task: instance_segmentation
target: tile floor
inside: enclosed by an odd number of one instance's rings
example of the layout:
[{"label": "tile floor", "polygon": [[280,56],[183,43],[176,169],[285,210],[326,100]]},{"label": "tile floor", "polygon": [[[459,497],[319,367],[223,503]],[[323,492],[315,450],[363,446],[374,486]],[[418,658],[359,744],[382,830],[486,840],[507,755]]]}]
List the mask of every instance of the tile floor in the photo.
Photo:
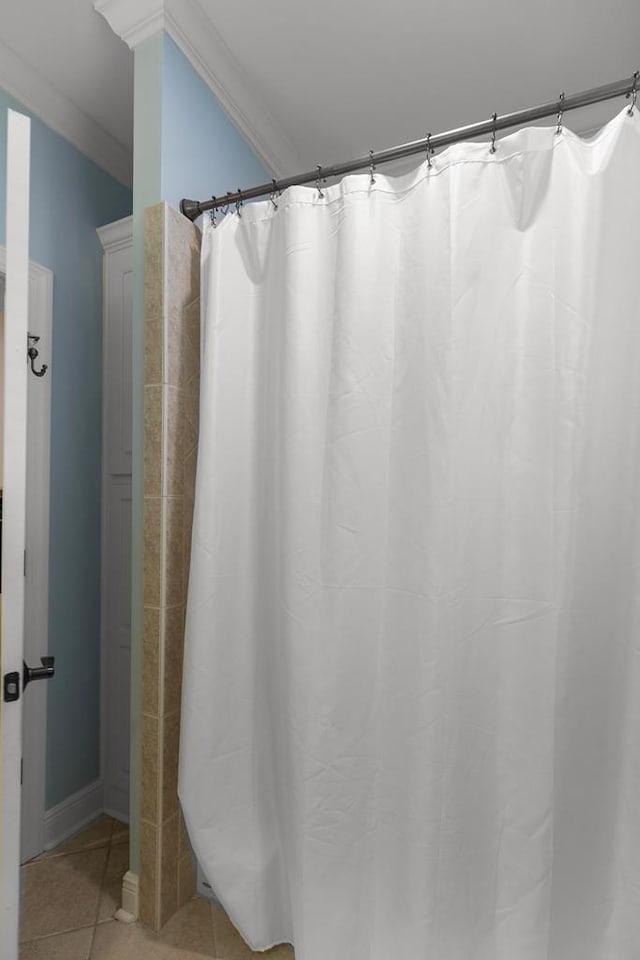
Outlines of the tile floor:
[{"label": "tile floor", "polygon": [[119,906],[122,876],[128,868],[128,827],[108,817],[102,817],[77,836],[23,867],[23,910],[20,960],[201,960],[206,957],[221,960],[249,960],[254,957],[272,960],[294,960],[290,946],[280,946],[264,953],[254,953],[244,942],[223,912],[205,900],[195,896],[157,935],[137,923],[124,924],[112,918]]}]

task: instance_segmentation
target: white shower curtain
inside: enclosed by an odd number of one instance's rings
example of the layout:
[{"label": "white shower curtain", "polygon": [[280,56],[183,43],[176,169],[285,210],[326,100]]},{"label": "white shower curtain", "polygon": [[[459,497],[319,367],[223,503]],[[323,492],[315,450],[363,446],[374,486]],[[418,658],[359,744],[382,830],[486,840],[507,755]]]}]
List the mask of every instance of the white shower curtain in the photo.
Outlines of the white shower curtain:
[{"label": "white shower curtain", "polygon": [[260,202],[204,230],[201,421],[185,657],[179,790],[190,836],[203,870],[235,924],[255,950],[292,941],[298,960],[638,960],[640,949],[640,113],[623,110],[593,140],[548,128],[523,129],[497,144],[458,144],[401,178],[350,176],[334,187],[293,187],[277,203]]}]

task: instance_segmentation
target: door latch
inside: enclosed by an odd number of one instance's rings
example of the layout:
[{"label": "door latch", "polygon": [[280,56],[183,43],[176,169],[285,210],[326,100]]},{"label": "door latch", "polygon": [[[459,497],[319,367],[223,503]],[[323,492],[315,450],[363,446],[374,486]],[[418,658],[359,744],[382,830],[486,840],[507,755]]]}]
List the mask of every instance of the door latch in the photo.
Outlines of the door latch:
[{"label": "door latch", "polygon": [[18,701],[20,694],[20,674],[17,672],[10,672],[4,675],[3,689],[4,699],[5,702],[9,702]]}]

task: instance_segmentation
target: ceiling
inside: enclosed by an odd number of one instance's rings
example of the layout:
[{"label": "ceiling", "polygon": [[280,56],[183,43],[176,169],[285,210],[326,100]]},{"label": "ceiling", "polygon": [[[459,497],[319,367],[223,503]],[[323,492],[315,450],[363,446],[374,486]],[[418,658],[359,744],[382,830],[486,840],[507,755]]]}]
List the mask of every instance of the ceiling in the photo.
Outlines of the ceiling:
[{"label": "ceiling", "polygon": [[[268,116],[290,145],[288,168],[276,170],[277,175],[294,174],[293,159],[305,169],[332,163],[451,128],[529,106],[630,75],[640,64],[640,3],[636,0],[490,0],[481,3],[462,0],[333,0],[302,4],[293,0],[173,0],[173,19],[180,22],[181,6],[199,6],[198,15],[206,14],[233,70],[224,80],[232,100],[236,83],[252,101],[254,112]],[[130,179],[133,130],[133,54],[93,8],[92,0],[0,0],[0,46],[27,67],[31,84],[39,83],[92,125],[96,137],[120,152],[119,179]],[[574,115],[565,122],[581,131],[596,127],[623,106],[611,102]],[[11,86],[4,73],[0,48],[0,86]],[[104,146],[93,151],[98,163],[110,152]]]},{"label": "ceiling", "polygon": [[[292,0],[244,0],[230,4],[227,0],[199,0],[276,121],[289,138],[306,168],[343,160],[448,129],[526,107],[631,75],[640,64],[640,0],[438,0],[324,0],[303,5]],[[566,121],[590,125],[610,116],[622,106],[609,104],[586,117]]]}]

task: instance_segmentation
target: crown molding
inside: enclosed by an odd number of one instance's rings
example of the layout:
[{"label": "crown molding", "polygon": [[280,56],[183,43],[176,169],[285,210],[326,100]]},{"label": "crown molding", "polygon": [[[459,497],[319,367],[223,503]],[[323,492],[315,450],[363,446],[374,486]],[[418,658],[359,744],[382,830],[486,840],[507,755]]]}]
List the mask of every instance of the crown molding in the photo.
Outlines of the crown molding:
[{"label": "crown molding", "polygon": [[118,36],[132,49],[144,41],[161,32],[165,29],[165,7],[164,0],[94,0],[93,5],[95,10],[105,18],[113,31]]},{"label": "crown molding", "polygon": [[121,183],[130,187],[133,179],[132,151],[108,133],[88,115],[67,98],[52,88],[51,84],[9,47],[0,40],[0,87],[15,98],[22,105]]},{"label": "crown molding", "polygon": [[295,173],[302,165],[287,136],[272,117],[238,62],[198,0],[165,0],[166,30],[254,150],[272,176],[279,178]]},{"label": "crown molding", "polygon": [[299,159],[288,138],[271,116],[240,65],[198,0],[94,0],[94,7],[107,21],[116,34],[132,47],[163,31],[169,35],[210,90],[270,173],[277,178],[294,173],[301,166]]},{"label": "crown molding", "polygon": [[121,249],[130,245],[132,240],[133,218],[130,216],[97,228],[96,230],[102,246],[105,253],[113,253]]}]

